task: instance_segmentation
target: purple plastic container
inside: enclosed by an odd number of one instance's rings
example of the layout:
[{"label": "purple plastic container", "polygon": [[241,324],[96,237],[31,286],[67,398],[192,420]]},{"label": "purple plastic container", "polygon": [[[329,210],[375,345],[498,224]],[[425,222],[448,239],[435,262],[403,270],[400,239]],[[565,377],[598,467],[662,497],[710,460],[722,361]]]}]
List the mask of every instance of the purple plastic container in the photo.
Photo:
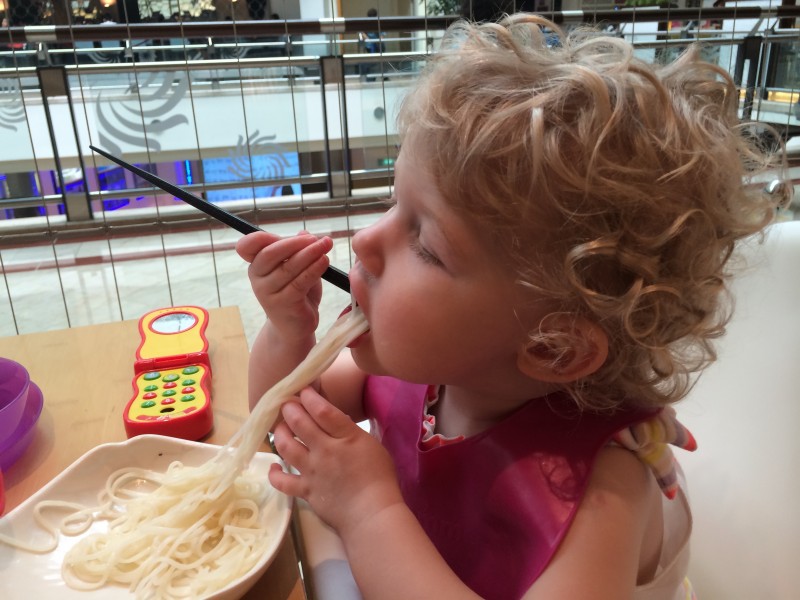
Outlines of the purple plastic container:
[{"label": "purple plastic container", "polygon": [[4,440],[0,441],[0,471],[7,471],[25,452],[33,440],[36,432],[36,426],[43,409],[43,396],[41,391],[34,382],[30,382],[30,389],[28,398],[22,418],[15,431]]},{"label": "purple plastic container", "polygon": [[4,446],[9,437],[15,434],[25,411],[30,387],[30,377],[28,371],[20,364],[10,359],[0,358],[0,447]]}]

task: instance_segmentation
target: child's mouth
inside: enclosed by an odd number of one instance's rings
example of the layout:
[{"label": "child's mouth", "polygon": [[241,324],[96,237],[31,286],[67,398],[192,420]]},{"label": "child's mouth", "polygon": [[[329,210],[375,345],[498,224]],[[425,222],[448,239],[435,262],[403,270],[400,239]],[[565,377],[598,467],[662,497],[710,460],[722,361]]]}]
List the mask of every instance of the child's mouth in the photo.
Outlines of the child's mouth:
[{"label": "child's mouth", "polygon": [[[348,348],[353,348],[358,345],[363,338],[369,331],[368,329],[367,331],[363,333],[348,344],[347,345]],[[349,303],[342,311],[337,319],[342,317],[352,311],[353,305]]]}]

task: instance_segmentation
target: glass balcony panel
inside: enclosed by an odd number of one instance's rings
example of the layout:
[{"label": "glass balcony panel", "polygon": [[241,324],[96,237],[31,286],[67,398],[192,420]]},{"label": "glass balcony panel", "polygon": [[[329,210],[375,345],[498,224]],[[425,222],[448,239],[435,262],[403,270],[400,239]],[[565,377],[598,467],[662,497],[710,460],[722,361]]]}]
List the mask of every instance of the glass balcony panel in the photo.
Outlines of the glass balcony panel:
[{"label": "glass balcony panel", "polygon": [[[18,76],[0,76],[0,133],[3,139],[0,148],[0,222],[10,219],[55,216],[63,212],[63,207],[56,203],[47,204],[44,197],[60,193],[60,185],[56,176],[52,145],[47,126],[41,91],[37,77],[26,74]],[[25,205],[19,205],[15,200],[26,199]],[[57,132],[63,135],[63,128],[58,127]],[[36,127],[30,123],[40,123]]]},{"label": "glass balcony panel", "polygon": [[111,234],[107,241],[110,261],[113,265],[113,275],[118,295],[118,300],[122,319],[136,319],[148,311],[171,305],[172,284],[170,277],[174,272],[177,276],[177,269],[170,269],[165,249],[165,238],[161,236],[156,223],[141,224],[134,236],[120,236]]},{"label": "glass balcony panel", "polygon": [[399,142],[396,126],[396,118],[401,100],[414,82],[423,63],[422,59],[417,57],[382,60],[378,57],[371,56],[358,63],[358,76],[347,77],[347,113],[354,194],[358,195],[358,189],[380,187],[380,195],[388,195],[394,165],[399,149]]},{"label": "glass balcony panel", "polygon": [[29,240],[23,241],[12,235],[0,235],[0,265],[2,269],[0,276],[0,335],[11,335],[63,328],[70,326],[66,305],[62,300],[63,281],[65,277],[57,260],[57,244],[50,245],[47,234],[41,234],[39,243],[33,243]]},{"label": "glass balcony panel", "polygon": [[[293,66],[283,58],[276,65],[254,68],[239,68],[230,73],[230,80],[220,83],[215,90],[208,90],[209,102],[225,103],[224,120],[199,112],[197,102],[195,108],[199,142],[202,153],[204,178],[207,183],[231,184],[229,188],[206,192],[210,201],[224,203],[241,208],[267,207],[282,199],[301,199],[301,156],[319,143],[322,110],[318,85],[303,79],[303,68]],[[307,115],[314,114],[315,121],[309,125]],[[254,211],[248,218],[258,220]]]}]

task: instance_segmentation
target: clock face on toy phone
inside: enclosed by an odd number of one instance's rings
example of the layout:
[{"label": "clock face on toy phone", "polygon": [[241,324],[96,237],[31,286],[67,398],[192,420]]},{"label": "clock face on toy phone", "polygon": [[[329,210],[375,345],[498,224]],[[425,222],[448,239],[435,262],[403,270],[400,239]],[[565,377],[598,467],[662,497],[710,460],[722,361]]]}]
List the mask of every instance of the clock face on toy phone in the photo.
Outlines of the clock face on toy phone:
[{"label": "clock face on toy phone", "polygon": [[186,312],[173,312],[159,317],[153,321],[150,325],[153,331],[164,334],[179,333],[187,330],[194,326],[198,321],[195,316]]}]

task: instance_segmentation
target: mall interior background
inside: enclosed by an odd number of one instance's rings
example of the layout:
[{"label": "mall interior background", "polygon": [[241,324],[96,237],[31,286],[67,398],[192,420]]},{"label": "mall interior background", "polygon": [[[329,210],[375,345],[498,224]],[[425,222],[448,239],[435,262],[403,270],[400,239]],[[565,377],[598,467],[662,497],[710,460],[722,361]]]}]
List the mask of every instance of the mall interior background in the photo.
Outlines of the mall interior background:
[{"label": "mall interior background", "polygon": [[[249,287],[246,264],[234,253],[240,235],[94,154],[88,145],[97,145],[266,229],[288,236],[302,229],[333,237],[332,264],[346,271],[352,262],[351,235],[383,214],[391,187],[397,144],[394,110],[446,26],[462,12],[461,2],[431,0],[0,0],[0,291],[0,335],[23,347],[33,339],[51,345],[49,330],[138,319],[149,311],[173,305],[237,306],[250,342],[265,318]],[[702,451],[680,459],[689,472],[696,521],[690,576],[700,598],[792,598],[793,586],[798,534],[792,468],[797,462],[795,385],[779,386],[797,371],[790,345],[774,342],[773,333],[792,336],[796,306],[787,278],[764,280],[756,307],[773,319],[767,327],[730,328],[736,351],[721,371],[707,373],[696,390],[701,401],[681,405],[682,417],[700,441]],[[740,118],[788,146],[787,168],[753,184],[774,192],[800,183],[800,9],[793,0],[527,0],[534,5],[498,0],[506,6],[542,11],[570,27],[587,21],[634,42],[637,54],[648,60],[672,61],[689,42],[702,40],[704,56],[730,72],[740,87]],[[326,330],[350,298],[326,282],[319,331]],[[786,196],[775,193],[777,219],[798,219],[798,203],[777,206]],[[469,0],[465,11],[484,18],[497,7]],[[130,349],[130,372],[139,337],[118,340]],[[776,253],[784,266],[795,260],[791,251]],[[764,363],[745,362],[754,354]]]},{"label": "mall interior background", "polygon": [[[447,24],[464,12],[483,17],[502,8],[536,10],[563,20],[566,27],[589,21],[634,42],[644,59],[671,61],[689,41],[703,40],[705,56],[726,68],[741,86],[741,118],[770,125],[790,150],[788,169],[773,176],[794,186],[800,178],[796,132],[800,126],[800,33],[796,0],[761,1],[685,0],[669,3],[646,0],[611,1],[549,0],[499,3],[401,0],[0,0],[3,26],[0,30],[0,337],[139,317],[149,310],[172,305],[238,306],[250,341],[264,318],[250,292],[245,266],[233,249],[239,234],[217,224],[186,205],[91,152],[88,145],[95,144],[264,228],[289,235],[303,229],[334,237],[333,264],[347,271],[351,262],[350,235],[380,216],[390,191],[397,146],[394,110]],[[332,286],[326,290],[320,329],[327,328],[349,298]],[[795,204],[780,208],[780,219],[795,219]],[[379,17],[366,16],[374,7]]]}]

